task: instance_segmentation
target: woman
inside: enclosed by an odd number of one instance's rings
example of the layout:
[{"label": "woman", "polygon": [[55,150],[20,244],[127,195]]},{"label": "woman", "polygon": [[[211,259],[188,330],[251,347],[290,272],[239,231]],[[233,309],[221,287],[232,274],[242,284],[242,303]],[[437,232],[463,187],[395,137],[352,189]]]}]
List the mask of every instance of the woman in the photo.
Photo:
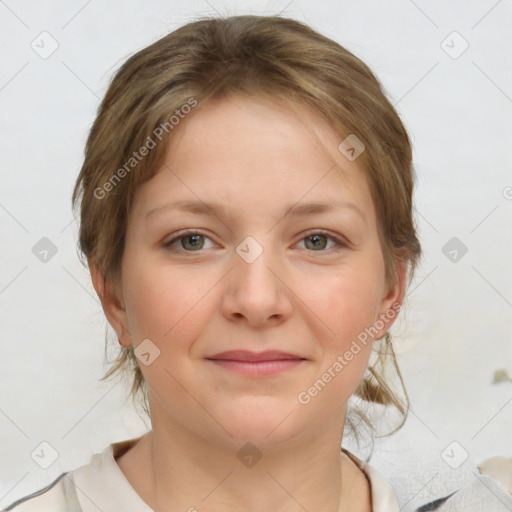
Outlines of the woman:
[{"label": "woman", "polygon": [[[243,510],[389,512],[400,510],[394,490],[377,471],[341,447],[345,426],[358,430],[348,414],[349,397],[396,407],[404,420],[408,409],[407,393],[397,397],[380,372],[389,358],[401,380],[388,331],[397,317],[421,253],[412,215],[413,184],[412,151],[406,130],[369,68],[342,46],[294,20],[279,17],[239,16],[191,22],[132,56],[114,76],[89,135],[84,163],[72,197],[81,214],[80,244],[107,319],[117,335],[121,348],[118,360],[106,377],[123,371],[131,377],[133,399],[139,397],[151,418],[152,429],[141,437],[110,445],[86,465],[64,474],[46,488],[11,505],[7,510],[219,511]],[[423,510],[436,510],[450,502],[439,500]]]}]

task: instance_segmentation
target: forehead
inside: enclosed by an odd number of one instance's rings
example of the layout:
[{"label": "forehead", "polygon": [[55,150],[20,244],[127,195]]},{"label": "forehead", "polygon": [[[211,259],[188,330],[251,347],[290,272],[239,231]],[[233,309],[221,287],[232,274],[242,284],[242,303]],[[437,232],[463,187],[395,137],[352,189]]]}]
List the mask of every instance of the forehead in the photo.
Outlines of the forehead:
[{"label": "forehead", "polygon": [[[208,102],[196,109],[172,134],[168,148],[169,162],[176,161],[176,154],[182,159],[187,152],[189,157],[198,156],[197,151],[199,143],[202,150],[218,154],[222,153],[225,161],[233,154],[239,159],[262,161],[285,156],[291,161],[317,160],[321,153],[334,163],[333,150],[337,148],[341,138],[324,120],[305,106],[295,105],[278,98],[272,99],[265,96],[260,97],[240,95]],[[336,157],[341,156],[338,151]]]},{"label": "forehead", "polygon": [[350,200],[370,215],[374,213],[364,170],[357,161],[350,161],[337,149],[342,139],[323,119],[304,109],[298,111],[281,101],[242,96],[210,102],[199,107],[173,130],[166,150],[165,161],[156,176],[143,185],[137,193],[134,208],[145,214],[159,204],[174,199],[186,199],[199,201],[222,202],[234,207],[244,205],[253,212],[267,213],[270,207],[299,202],[337,202]]}]

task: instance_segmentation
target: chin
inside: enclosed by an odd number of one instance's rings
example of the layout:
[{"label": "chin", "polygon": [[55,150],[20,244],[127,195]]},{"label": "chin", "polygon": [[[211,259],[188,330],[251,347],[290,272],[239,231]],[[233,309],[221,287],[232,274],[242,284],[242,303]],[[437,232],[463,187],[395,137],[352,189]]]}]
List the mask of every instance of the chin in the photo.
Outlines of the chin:
[{"label": "chin", "polygon": [[254,398],[251,402],[248,398],[243,404],[232,402],[232,407],[223,410],[221,423],[232,437],[226,434],[231,442],[235,441],[238,445],[249,441],[259,446],[267,446],[288,441],[296,437],[303,427],[297,424],[298,417],[296,404],[279,401],[272,402],[272,398],[268,397]]}]

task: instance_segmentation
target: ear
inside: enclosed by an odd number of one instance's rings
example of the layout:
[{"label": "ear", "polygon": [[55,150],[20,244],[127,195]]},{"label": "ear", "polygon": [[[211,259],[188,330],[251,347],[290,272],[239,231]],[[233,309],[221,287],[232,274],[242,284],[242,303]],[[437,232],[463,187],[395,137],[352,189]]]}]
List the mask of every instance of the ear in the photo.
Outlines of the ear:
[{"label": "ear", "polygon": [[381,339],[391,327],[398,316],[405,296],[407,273],[407,262],[398,261],[396,268],[396,277],[395,282],[388,287],[383,298],[378,312],[378,316],[375,320],[375,325],[379,330],[374,339]]},{"label": "ear", "polygon": [[119,288],[112,284],[109,279],[105,284],[103,274],[98,264],[91,259],[88,259],[90,273],[94,288],[100,300],[103,310],[108,321],[116,333],[120,344],[124,346],[129,346],[132,342],[128,324],[128,320],[124,303],[118,295],[122,296],[122,291],[114,289]]}]

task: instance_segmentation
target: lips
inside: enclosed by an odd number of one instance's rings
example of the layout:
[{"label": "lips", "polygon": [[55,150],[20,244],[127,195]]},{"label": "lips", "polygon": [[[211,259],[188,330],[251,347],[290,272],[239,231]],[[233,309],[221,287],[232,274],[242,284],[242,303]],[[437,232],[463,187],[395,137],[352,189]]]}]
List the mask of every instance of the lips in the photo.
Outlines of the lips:
[{"label": "lips", "polygon": [[295,354],[272,350],[258,353],[244,350],[233,350],[231,351],[227,351],[210,356],[205,359],[214,360],[234,361],[253,362],[277,361],[284,360],[304,360],[305,358]]},{"label": "lips", "polygon": [[231,374],[236,374],[245,378],[268,378],[280,375],[293,369],[302,367],[306,359],[294,354],[275,350],[260,352],[260,353],[243,350],[233,350],[216,354],[207,358],[214,366],[222,371],[226,371]]}]

